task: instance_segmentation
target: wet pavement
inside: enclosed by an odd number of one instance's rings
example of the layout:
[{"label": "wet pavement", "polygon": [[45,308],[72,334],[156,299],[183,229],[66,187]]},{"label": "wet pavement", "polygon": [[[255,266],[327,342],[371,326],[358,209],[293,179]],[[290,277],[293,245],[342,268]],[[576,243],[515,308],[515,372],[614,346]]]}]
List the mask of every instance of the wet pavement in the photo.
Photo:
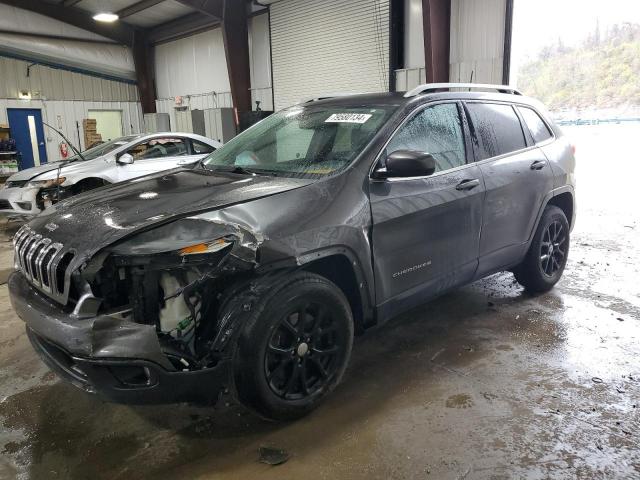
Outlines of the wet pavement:
[{"label": "wet pavement", "polygon": [[[640,478],[640,220],[638,192],[621,188],[625,179],[639,178],[640,164],[623,146],[640,133],[640,126],[568,128],[579,148],[579,214],[565,277],[552,292],[538,296],[526,295],[508,272],[496,275],[446,295],[356,340],[351,365],[341,386],[317,411],[296,423],[278,424],[259,420],[225,397],[216,408],[181,405],[134,407],[109,404],[58,381],[37,358],[9,304],[5,285],[0,286],[0,478],[156,479],[337,478],[353,479],[390,478],[478,479],[491,478]],[[276,466],[259,462],[261,446],[286,451],[287,462]],[[8,242],[0,242],[0,261],[7,259]]]}]

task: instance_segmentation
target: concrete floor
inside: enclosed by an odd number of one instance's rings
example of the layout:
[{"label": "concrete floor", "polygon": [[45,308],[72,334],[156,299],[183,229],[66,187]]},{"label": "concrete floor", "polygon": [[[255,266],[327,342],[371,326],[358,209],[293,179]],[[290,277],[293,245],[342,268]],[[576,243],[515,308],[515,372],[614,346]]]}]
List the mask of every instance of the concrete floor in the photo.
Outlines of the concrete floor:
[{"label": "concrete floor", "polygon": [[[59,382],[35,356],[7,299],[6,286],[0,286],[0,478],[182,479],[313,478],[337,479],[408,478],[460,479],[491,478],[640,478],[640,267],[640,219],[637,188],[628,191],[624,182],[639,178],[640,164],[629,143],[640,136],[640,126],[571,128],[579,150],[579,215],[565,277],[551,293],[534,297],[524,294],[510,273],[498,274],[440,298],[359,338],[344,382],[322,407],[305,419],[288,425],[260,421],[226,398],[214,409],[183,405],[132,407],[108,404]],[[284,465],[270,466],[257,462],[261,445],[285,449],[291,457]],[[9,243],[1,242],[0,252],[7,252]]]}]

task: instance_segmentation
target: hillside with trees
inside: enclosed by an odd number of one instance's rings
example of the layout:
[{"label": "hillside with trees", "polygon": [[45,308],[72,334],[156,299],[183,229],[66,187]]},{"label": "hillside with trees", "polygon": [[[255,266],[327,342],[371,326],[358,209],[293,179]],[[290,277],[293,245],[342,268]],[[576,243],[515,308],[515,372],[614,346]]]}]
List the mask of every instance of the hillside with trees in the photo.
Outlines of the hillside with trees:
[{"label": "hillside with trees", "polygon": [[640,106],[640,25],[626,23],[615,26],[602,35],[598,27],[581,46],[573,48],[565,47],[561,42],[543,49],[535,60],[523,64],[518,73],[518,86],[525,94],[533,96],[543,101],[553,111],[573,109],[581,110],[588,107],[605,108]]}]

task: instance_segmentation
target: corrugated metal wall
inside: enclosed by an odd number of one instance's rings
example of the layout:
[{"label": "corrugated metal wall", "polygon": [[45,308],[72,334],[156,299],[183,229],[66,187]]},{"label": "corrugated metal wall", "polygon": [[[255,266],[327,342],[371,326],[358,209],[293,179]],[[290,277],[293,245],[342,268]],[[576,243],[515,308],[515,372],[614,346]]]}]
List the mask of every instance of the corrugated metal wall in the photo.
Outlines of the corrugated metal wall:
[{"label": "corrugated metal wall", "polygon": [[[36,108],[42,110],[43,120],[57,128],[61,127],[64,134],[79,147],[84,149],[81,120],[88,117],[88,110],[121,110],[123,114],[123,130],[124,134],[141,132],[143,128],[142,113],[136,86],[131,84],[123,83],[39,65],[32,66],[27,78],[27,62],[4,57],[0,57],[0,124],[8,123],[7,108]],[[56,133],[45,127],[48,161],[59,159],[58,147],[61,140]],[[22,89],[31,92],[32,101],[18,100],[18,94]],[[76,127],[76,121],[80,122],[80,134],[81,140],[79,143]]]},{"label": "corrugated metal wall", "polygon": [[505,14],[506,6],[505,0],[452,0],[451,11],[451,29],[450,80],[456,82],[469,82],[473,71],[473,83],[502,83]]},{"label": "corrugated metal wall", "polygon": [[276,110],[288,106],[307,96],[339,92],[372,92],[388,90],[389,46],[389,0],[326,0],[319,2],[315,0],[283,0],[271,5],[271,29],[274,96]]},{"label": "corrugated metal wall", "polygon": [[138,101],[137,87],[133,84],[109,80],[41,65],[34,65],[29,70],[29,77],[27,73],[28,62],[0,56],[0,98],[11,99],[17,99],[20,90],[26,90],[30,92],[33,99],[62,100],[111,101]]}]

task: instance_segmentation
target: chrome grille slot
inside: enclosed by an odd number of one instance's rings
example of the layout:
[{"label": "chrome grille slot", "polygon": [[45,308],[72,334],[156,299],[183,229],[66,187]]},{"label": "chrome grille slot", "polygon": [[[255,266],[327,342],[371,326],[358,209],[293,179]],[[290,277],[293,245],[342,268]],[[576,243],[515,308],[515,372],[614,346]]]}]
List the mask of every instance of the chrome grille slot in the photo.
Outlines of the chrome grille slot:
[{"label": "chrome grille slot", "polygon": [[51,242],[52,240],[32,231],[28,226],[23,226],[14,237],[14,253],[17,266],[33,286],[58,302],[64,305],[67,303],[70,289],[71,277],[71,264],[75,256],[75,250],[65,250],[63,244]]},{"label": "chrome grille slot", "polygon": [[58,243],[54,243],[48,247],[44,253],[39,261],[39,266],[41,274],[42,286],[49,294],[52,290],[51,286],[51,282],[49,274],[50,269],[53,258],[61,249],[62,245]]},{"label": "chrome grille slot", "polygon": [[55,291],[60,294],[63,294],[68,285],[68,274],[69,276],[68,268],[72,260],[75,255],[71,252],[66,252],[61,255],[55,265]]},{"label": "chrome grille slot", "polygon": [[23,271],[29,280],[32,280],[32,276],[29,270],[29,264],[28,257],[29,253],[38,240],[37,236],[31,236],[25,241],[21,251],[20,260],[21,258],[22,267]]},{"label": "chrome grille slot", "polygon": [[46,245],[46,241],[50,242],[50,240],[41,238],[35,243],[30,252],[28,257],[29,261],[28,267],[33,279],[35,283],[41,284],[41,279],[39,270],[36,262],[38,257],[42,250]]},{"label": "chrome grille slot", "polygon": [[41,266],[44,255],[48,252],[50,248],[51,240],[47,238],[43,238],[40,242],[32,259],[32,264],[31,266],[34,273],[34,278],[37,278],[40,286],[43,286],[43,278],[44,280],[43,272]]}]

